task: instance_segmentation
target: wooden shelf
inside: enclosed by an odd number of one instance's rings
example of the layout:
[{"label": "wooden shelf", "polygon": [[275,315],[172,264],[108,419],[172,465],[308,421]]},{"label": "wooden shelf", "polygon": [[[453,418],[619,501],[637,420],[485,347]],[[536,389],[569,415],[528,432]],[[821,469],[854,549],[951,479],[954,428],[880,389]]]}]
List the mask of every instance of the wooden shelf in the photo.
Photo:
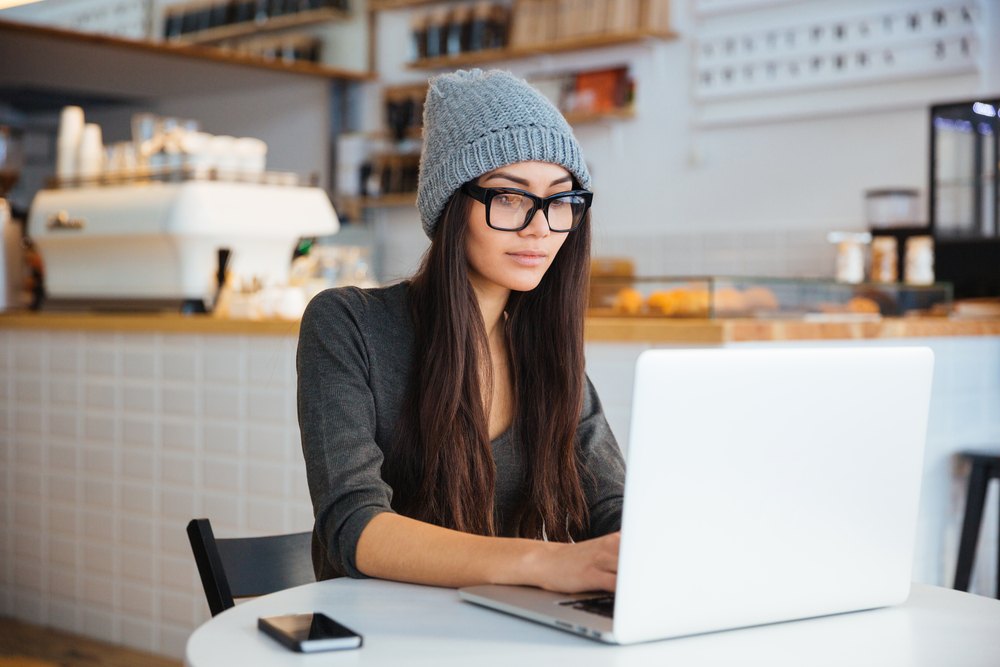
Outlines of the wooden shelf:
[{"label": "wooden shelf", "polygon": [[374,197],[343,197],[336,199],[337,210],[353,220],[360,218],[363,211],[367,209],[390,208],[415,207],[416,203],[416,192],[412,193],[397,193]]},{"label": "wooden shelf", "polygon": [[[261,70],[267,70],[343,81],[367,81],[375,79],[372,74],[311,63],[285,63],[202,45],[169,43],[130,39],[41,26],[0,19],[0,42],[4,47],[0,52],[11,54],[9,62],[17,62],[17,55],[48,51],[54,48],[69,47],[86,50],[88,55],[112,63],[118,62],[125,51],[134,60],[143,53],[150,58],[166,57],[217,63]],[[155,65],[150,60],[150,68]]]},{"label": "wooden shelf", "polygon": [[458,54],[460,55],[421,59],[408,64],[408,68],[421,70],[432,69],[445,69],[496,61],[517,59],[540,55],[636,43],[652,39],[668,40],[677,38],[677,33],[666,31],[644,31],[595,35],[555,41],[531,46],[510,47]]},{"label": "wooden shelf", "polygon": [[251,36],[322,23],[347,20],[351,17],[348,12],[333,8],[321,8],[270,18],[263,22],[250,21],[198,31],[167,40],[166,44],[216,44],[225,40]]}]

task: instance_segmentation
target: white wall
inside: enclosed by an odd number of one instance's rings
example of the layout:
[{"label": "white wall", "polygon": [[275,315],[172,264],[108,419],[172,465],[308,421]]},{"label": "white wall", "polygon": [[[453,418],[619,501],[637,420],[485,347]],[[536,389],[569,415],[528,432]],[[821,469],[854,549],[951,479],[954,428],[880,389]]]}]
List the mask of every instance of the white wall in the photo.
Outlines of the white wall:
[{"label": "white wall", "polygon": [[[926,190],[928,145],[927,108],[930,103],[1000,92],[1000,63],[994,36],[1000,32],[1000,3],[990,0],[969,3],[978,8],[980,69],[914,79],[808,90],[800,93],[743,98],[710,104],[697,100],[692,91],[693,51],[698,37],[738,28],[766,27],[832,15],[850,15],[880,7],[893,11],[927,9],[924,0],[831,0],[759,3],[764,9],[718,16],[695,16],[691,2],[672,2],[673,20],[680,39],[498,63],[521,75],[629,63],[637,83],[635,120],[604,122],[575,128],[595,176],[595,254],[633,256],[642,274],[747,273],[782,275],[832,275],[832,252],[824,240],[828,230],[864,228],[863,195],[866,189],[899,185]],[[426,73],[408,70],[410,11],[396,11],[379,14],[377,61],[381,84],[420,80]],[[385,270],[389,278],[409,273],[424,245],[414,211],[390,210],[371,214],[386,238]],[[381,118],[377,84],[368,94],[367,129],[377,129]]]}]

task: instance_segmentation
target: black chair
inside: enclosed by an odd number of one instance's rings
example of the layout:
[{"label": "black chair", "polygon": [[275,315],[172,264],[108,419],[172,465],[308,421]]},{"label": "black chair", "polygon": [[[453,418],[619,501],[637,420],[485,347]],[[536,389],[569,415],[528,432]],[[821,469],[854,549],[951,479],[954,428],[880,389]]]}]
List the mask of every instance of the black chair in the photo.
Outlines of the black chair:
[{"label": "black chair", "polygon": [[235,538],[215,539],[209,519],[191,519],[187,527],[187,532],[212,616],[234,606],[234,598],[260,596],[315,581],[311,555],[311,532],[248,538]]},{"label": "black chair", "polygon": [[[985,499],[989,483],[993,479],[1000,479],[1000,455],[984,452],[963,452],[959,456],[971,463],[971,468],[968,483],[967,497],[955,577],[954,586],[955,590],[968,591],[973,567],[976,548],[980,531]],[[1000,557],[998,557],[997,568],[997,582],[996,597],[1000,600]]]}]

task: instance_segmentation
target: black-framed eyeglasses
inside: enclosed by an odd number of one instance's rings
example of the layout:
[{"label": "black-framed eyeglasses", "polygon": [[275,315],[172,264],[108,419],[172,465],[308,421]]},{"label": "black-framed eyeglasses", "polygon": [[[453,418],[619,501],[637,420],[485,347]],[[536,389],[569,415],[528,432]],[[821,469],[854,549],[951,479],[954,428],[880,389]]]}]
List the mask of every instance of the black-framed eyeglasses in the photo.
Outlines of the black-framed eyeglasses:
[{"label": "black-framed eyeglasses", "polygon": [[461,187],[462,192],[485,205],[487,225],[495,230],[516,232],[525,229],[531,222],[537,212],[542,211],[552,232],[570,232],[578,227],[592,203],[593,193],[586,190],[574,190],[557,193],[544,198],[516,188],[503,187],[499,188],[484,188],[472,183],[466,183]]}]

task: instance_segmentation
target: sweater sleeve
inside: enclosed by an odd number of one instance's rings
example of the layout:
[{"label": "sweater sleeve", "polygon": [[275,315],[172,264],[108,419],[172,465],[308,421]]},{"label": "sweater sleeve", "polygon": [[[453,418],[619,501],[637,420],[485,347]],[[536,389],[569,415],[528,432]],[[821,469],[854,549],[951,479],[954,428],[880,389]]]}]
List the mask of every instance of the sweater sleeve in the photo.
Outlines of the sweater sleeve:
[{"label": "sweater sleeve", "polygon": [[622,453],[606,419],[597,393],[588,376],[586,383],[583,407],[577,433],[583,484],[589,511],[589,530],[584,538],[593,538],[620,530],[624,491],[625,467]]},{"label": "sweater sleeve", "polygon": [[392,491],[380,475],[384,455],[376,441],[376,410],[370,383],[370,357],[366,342],[366,320],[365,303],[356,290],[327,290],[312,300],[302,318],[296,360],[298,383],[298,417],[308,482],[315,518],[313,545],[314,567],[320,579],[343,574],[359,578],[365,576],[357,568],[355,559],[357,543],[364,528],[374,516],[390,510]]}]

